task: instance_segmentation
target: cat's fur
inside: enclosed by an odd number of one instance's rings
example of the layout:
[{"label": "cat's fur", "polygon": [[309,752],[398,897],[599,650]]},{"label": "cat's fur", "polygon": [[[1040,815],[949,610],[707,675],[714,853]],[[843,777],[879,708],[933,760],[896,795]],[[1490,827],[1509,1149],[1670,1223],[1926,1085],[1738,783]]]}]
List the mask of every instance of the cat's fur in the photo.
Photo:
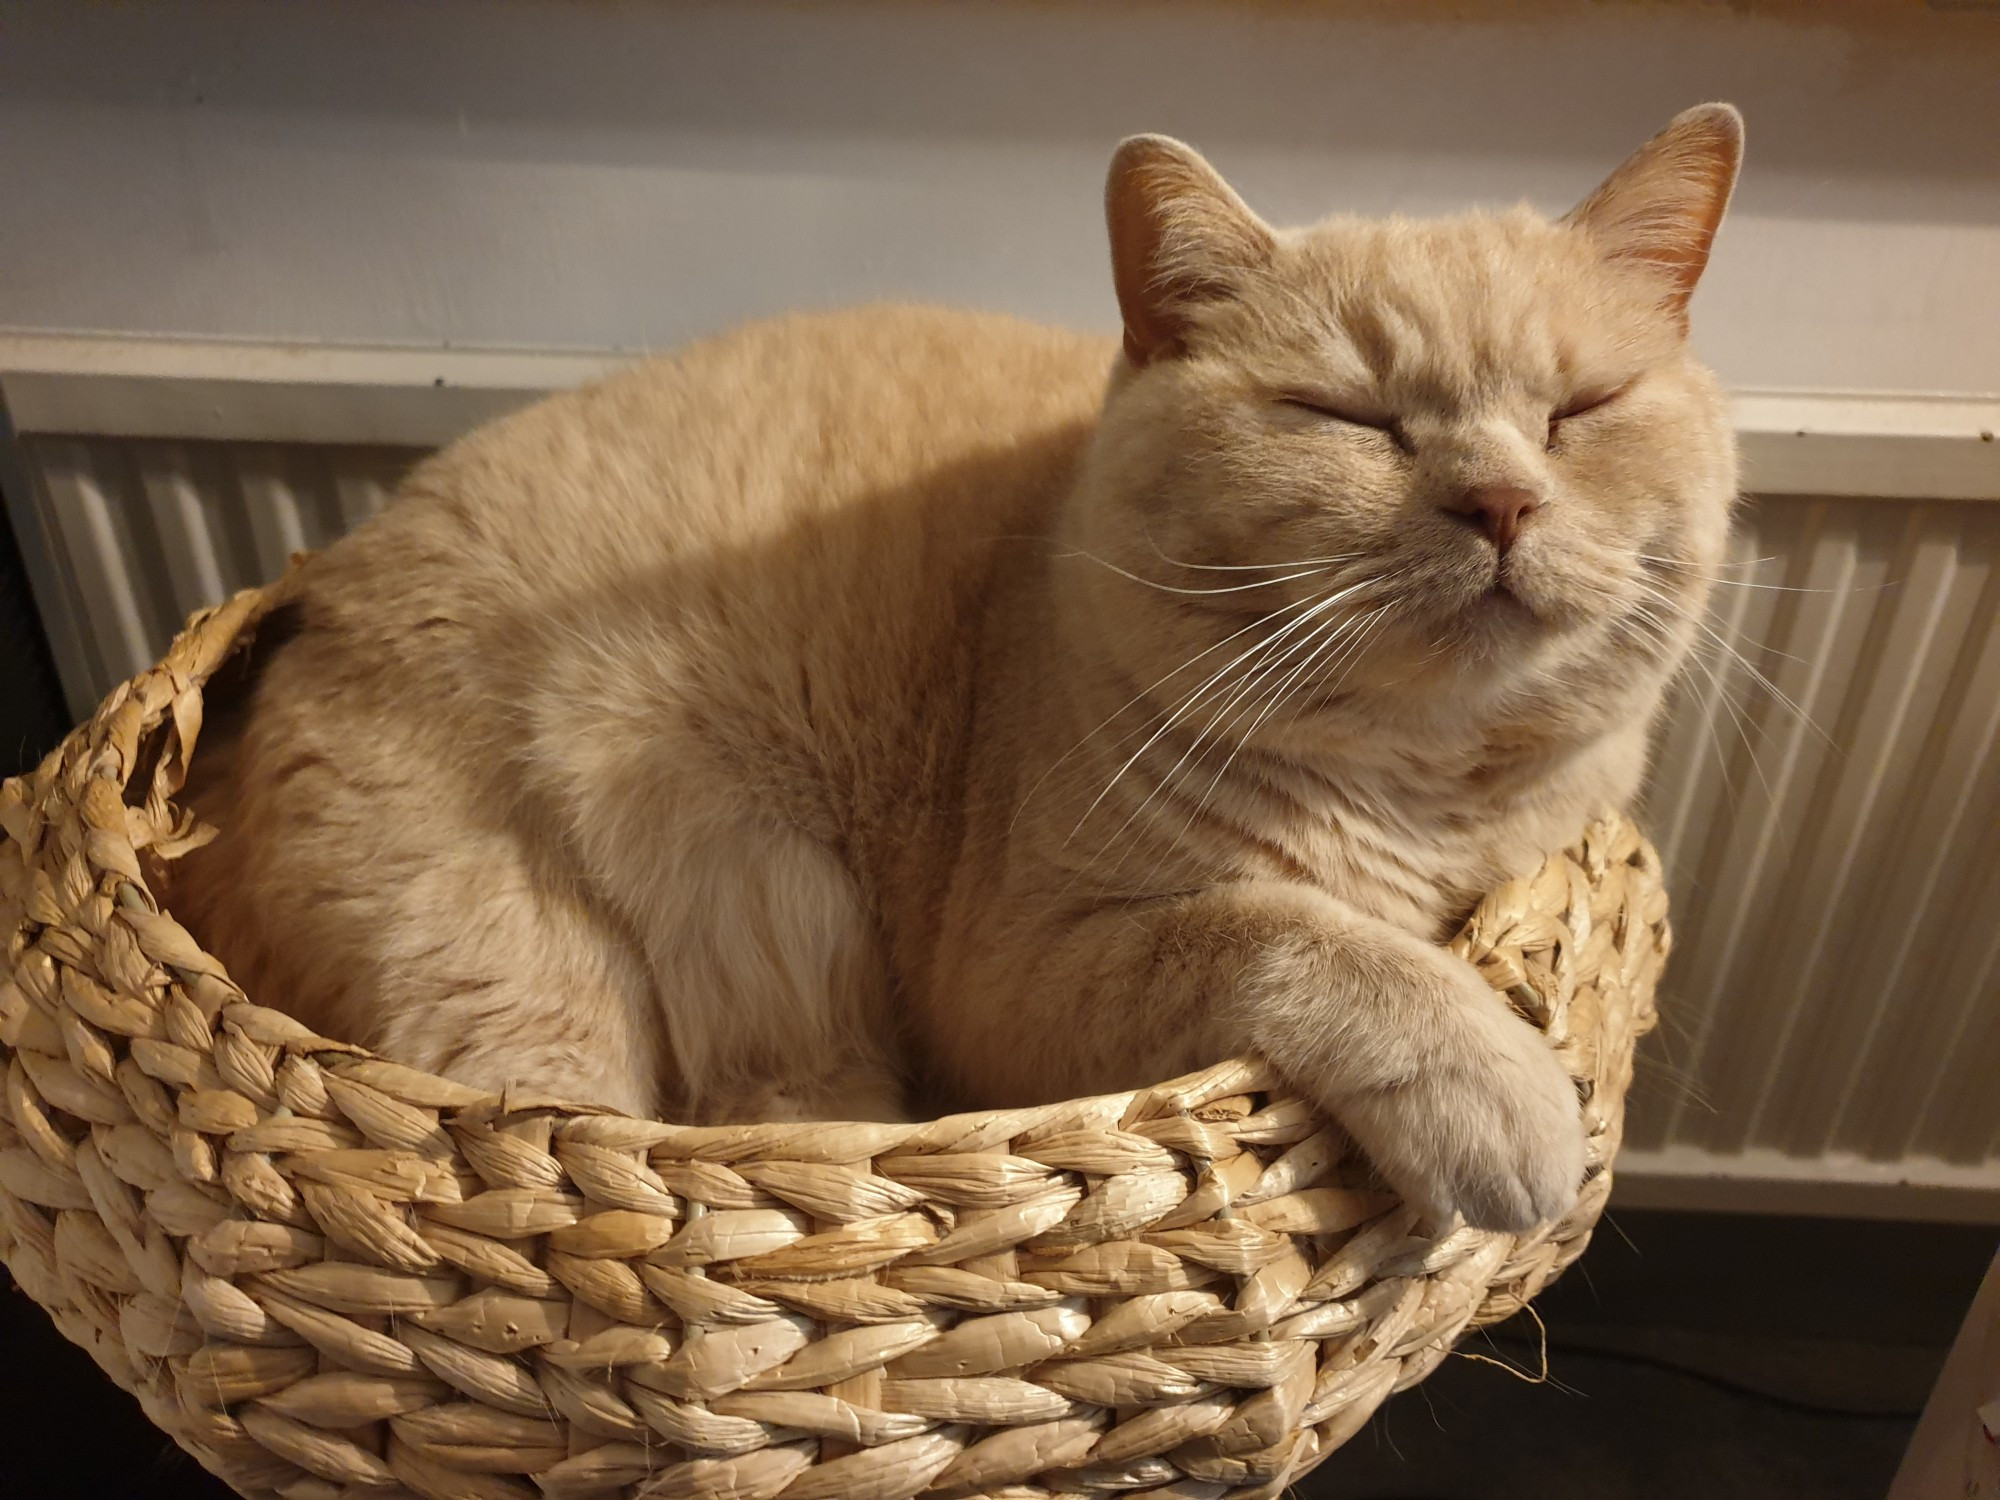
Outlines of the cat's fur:
[{"label": "cat's fur", "polygon": [[[1125,346],[981,315],[889,307],[746,327],[494,424],[419,467],[390,511],[305,565],[237,727],[202,745],[193,800],[222,836],[172,872],[170,901],[253,994],[326,1032],[447,1075],[679,1118],[890,1115],[917,1103],[1006,1104],[1136,1086],[1254,1048],[1338,1116],[1407,1195],[1485,1225],[1521,1226],[1567,1207],[1584,1161],[1576,1097],[1546,1046],[1441,940],[1478,897],[1634,794],[1662,688],[1685,652],[1723,544],[1736,478],[1725,403],[1685,343],[1685,306],[1733,183],[1741,142],[1735,112],[1712,106],[1683,115],[1564,222],[1515,212],[1271,231],[1185,146],[1149,136],[1120,148],[1107,194]],[[1479,512],[1511,494],[1515,545]]]}]

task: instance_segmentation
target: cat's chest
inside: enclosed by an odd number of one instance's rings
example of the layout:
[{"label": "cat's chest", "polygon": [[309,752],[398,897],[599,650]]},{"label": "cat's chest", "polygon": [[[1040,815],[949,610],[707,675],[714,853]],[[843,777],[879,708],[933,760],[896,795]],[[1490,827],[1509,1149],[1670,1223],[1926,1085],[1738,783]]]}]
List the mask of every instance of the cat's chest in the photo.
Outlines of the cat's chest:
[{"label": "cat's chest", "polygon": [[1286,789],[1286,815],[1272,820],[1251,857],[1273,865],[1268,873],[1313,884],[1355,908],[1409,930],[1438,935],[1454,930],[1478,896],[1534,860],[1544,819],[1532,811],[1482,797],[1476,788],[1447,784],[1404,785],[1393,779],[1353,775],[1341,781],[1315,780]]}]

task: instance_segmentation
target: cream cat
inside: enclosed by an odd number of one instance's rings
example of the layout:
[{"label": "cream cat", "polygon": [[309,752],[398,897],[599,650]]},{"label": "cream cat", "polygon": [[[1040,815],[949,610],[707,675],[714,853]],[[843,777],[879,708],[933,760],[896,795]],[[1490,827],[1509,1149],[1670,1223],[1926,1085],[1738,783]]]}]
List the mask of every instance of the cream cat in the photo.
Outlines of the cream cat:
[{"label": "cream cat", "polygon": [[1191,149],[1155,136],[1121,146],[1106,198],[1124,346],[993,317],[897,307],[786,319],[743,329],[491,425],[419,467],[390,511],[305,565],[255,656],[253,686],[197,758],[196,807],[222,836],[175,871],[169,898],[253,994],[324,1031],[451,1076],[678,1118],[883,1117],[913,1107],[1026,1102],[1150,1083],[1242,1050],[1261,1051],[1353,1133],[1406,1196],[1479,1225],[1520,1228],[1568,1207],[1583,1169],[1577,1099],[1542,1039],[1439,943],[1479,895],[1633,795],[1663,688],[1688,649],[1736,492],[1725,402],[1686,344],[1686,306],[1737,175],[1742,126],[1726,105],[1684,113],[1561,222],[1523,210],[1429,222],[1336,219],[1299,231],[1267,228]]}]

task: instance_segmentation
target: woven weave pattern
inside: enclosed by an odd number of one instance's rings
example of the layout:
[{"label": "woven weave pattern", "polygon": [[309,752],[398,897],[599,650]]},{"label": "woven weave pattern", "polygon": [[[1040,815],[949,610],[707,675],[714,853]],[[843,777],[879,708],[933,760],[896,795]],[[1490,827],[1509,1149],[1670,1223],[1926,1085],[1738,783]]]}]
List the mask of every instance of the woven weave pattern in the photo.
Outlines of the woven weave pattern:
[{"label": "woven weave pattern", "polygon": [[489,1096],[322,1038],[246,997],[148,891],[140,857],[170,859],[198,835],[174,803],[200,728],[203,684],[267,607],[255,592],[194,619],[162,664],[125,685],[34,774],[0,792],[0,1059],[0,1251],[20,1285],[184,1446],[242,1493],[308,1500],[352,1494],[484,1500],[609,1496],[893,1500],[915,1495],[1272,1497],[1356,1431],[1385,1397],[1427,1375],[1465,1330],[1511,1315],[1582,1250],[1608,1193],[1635,1040],[1653,1024],[1652,991],[1669,943],[1657,859],[1630,823],[1608,818],[1537,874],[1491,894],[1454,945],[1547,1034],[1583,1094],[1593,1173],[1570,1216],[1522,1237],[1461,1229],[1433,1236],[1385,1191],[1342,1135],[1256,1061],[1235,1061],[1148,1091],[910,1124],[670,1126],[535,1098]]}]

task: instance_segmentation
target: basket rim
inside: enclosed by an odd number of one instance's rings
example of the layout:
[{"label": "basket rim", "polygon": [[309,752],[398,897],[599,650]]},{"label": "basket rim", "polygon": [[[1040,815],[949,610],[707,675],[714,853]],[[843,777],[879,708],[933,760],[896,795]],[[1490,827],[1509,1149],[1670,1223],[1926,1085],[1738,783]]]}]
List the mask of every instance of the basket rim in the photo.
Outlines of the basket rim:
[{"label": "basket rim", "polygon": [[[244,1494],[302,1494],[297,1482],[401,1484],[425,1496],[457,1495],[449,1453],[378,1413],[356,1429],[312,1424],[315,1372],[404,1369],[438,1400],[518,1426],[529,1395],[570,1427],[568,1456],[516,1441],[511,1472],[584,1486],[611,1441],[550,1395],[576,1379],[645,1406],[663,1387],[625,1381],[641,1355],[690,1410],[812,1411],[835,1425],[800,1438],[779,1425],[743,1460],[721,1458],[648,1406],[643,1439],[686,1455],[676,1485],[720,1482],[706,1464],[760,1461],[780,1500],[838,1500],[850,1482],[899,1500],[934,1480],[988,1488],[1080,1469],[1131,1413],[1195,1409],[1128,1403],[1139,1375],[1219,1403],[1216,1421],[1152,1462],[1219,1500],[1268,1500],[1350,1438],[1384,1398],[1426,1376],[1468,1329],[1511,1315],[1582,1251],[1609,1194],[1635,1040],[1654,1026],[1653,988],[1671,943],[1658,855],[1628,816],[1607,813],[1534,873],[1488,892],[1451,945],[1548,1036],[1583,1092],[1594,1163],[1574,1210],[1519,1235],[1424,1223],[1355,1163],[1334,1123],[1261,1059],[1240,1057],[1145,1088],[905,1122],[789,1121],[685,1126],[512,1089],[488,1093],[323,1036],[247,996],[160,901],[145,867],[202,837],[176,799],[199,740],[203,685],[289,592],[290,577],[195,615],[158,664],[123,684],[34,771],[0,785],[0,1251],[26,1289],[175,1440]],[[841,1423],[900,1433],[911,1424],[811,1353],[902,1326],[915,1353],[881,1353],[862,1380],[924,1382],[895,1372],[971,1324],[1046,1315],[1035,1346],[997,1371],[1073,1413],[1030,1428],[1005,1415],[930,1420],[917,1435],[855,1448]],[[1179,1183],[1179,1206],[1093,1239],[1065,1229],[1104,1193],[1147,1173]],[[778,1330],[803,1361],[717,1382],[689,1353],[727,1330]],[[1014,1172],[1046,1192],[996,1209],[915,1163],[946,1160]],[[669,1338],[632,1301],[688,1294],[683,1275],[737,1300],[720,1323],[675,1301]],[[561,1324],[495,1356],[486,1310],[504,1304]],[[1121,1470],[1063,1485],[1107,1497],[1129,1488]],[[749,1249],[699,1244],[703,1225],[748,1237]],[[393,1339],[373,1332],[364,1313],[385,1309]],[[1166,1301],[1183,1310],[1128,1337]]]}]

